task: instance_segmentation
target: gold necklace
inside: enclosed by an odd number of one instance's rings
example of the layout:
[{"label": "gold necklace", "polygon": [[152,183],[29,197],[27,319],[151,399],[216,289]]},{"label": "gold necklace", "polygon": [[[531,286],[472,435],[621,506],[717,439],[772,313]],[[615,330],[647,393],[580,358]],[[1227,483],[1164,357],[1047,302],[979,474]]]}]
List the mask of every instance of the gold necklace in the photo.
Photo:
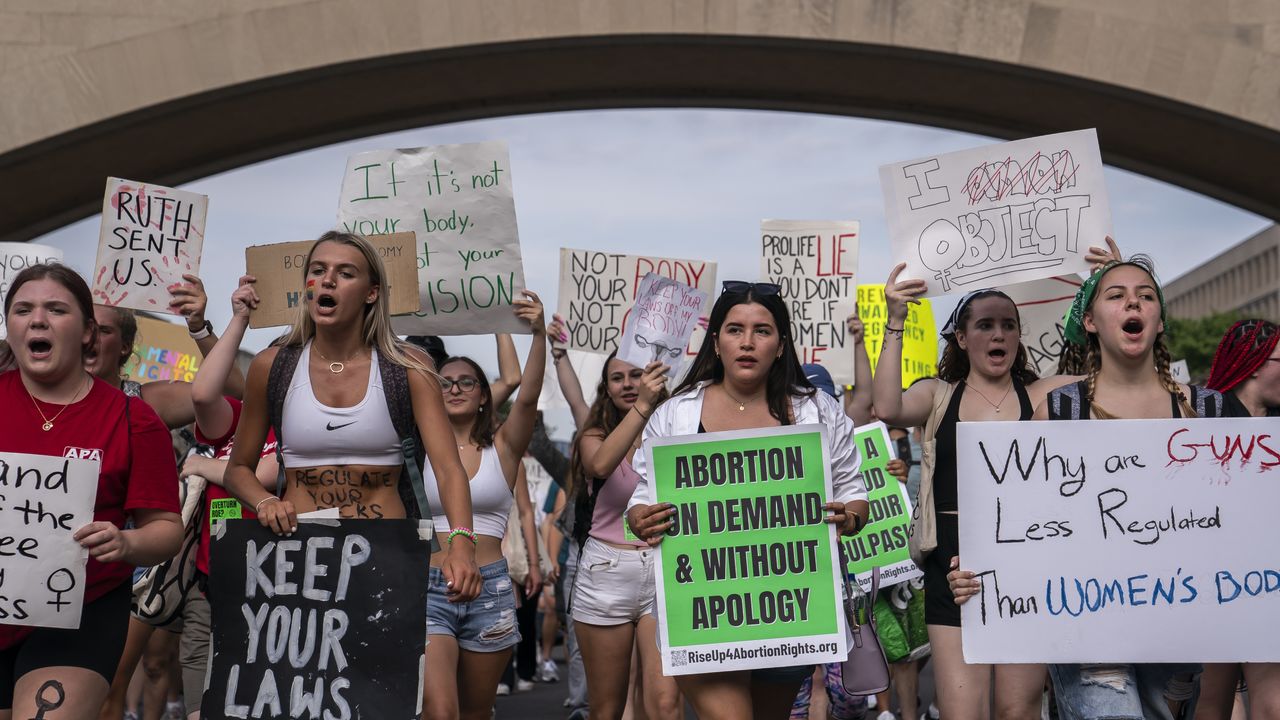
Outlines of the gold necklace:
[{"label": "gold necklace", "polygon": [[733,395],[728,392],[726,387],[722,384],[722,390],[726,396],[730,398],[733,402],[738,404],[738,408],[740,412],[745,411],[745,407],[747,403],[753,401],[753,399],[745,402],[737,399]]},{"label": "gold necklace", "polygon": [[79,387],[70,402],[66,404],[51,418],[46,417],[40,407],[33,394],[28,390],[29,397],[32,401],[33,405],[43,420],[42,430],[46,432],[50,431],[54,426],[54,422],[73,404],[77,402],[80,393],[84,388],[84,383]]},{"label": "gold necklace", "polygon": [[316,347],[316,351],[322,360],[329,363],[329,371],[333,374],[339,374],[343,372],[345,368],[345,362],[349,362],[361,355],[362,350],[357,350],[355,354],[343,361],[331,361]]},{"label": "gold necklace", "polygon": [[979,394],[980,397],[995,409],[997,413],[1001,413],[1001,406],[1007,397],[1013,385],[1012,380],[1001,397],[999,403],[992,403],[976,386],[970,385],[967,386]]}]

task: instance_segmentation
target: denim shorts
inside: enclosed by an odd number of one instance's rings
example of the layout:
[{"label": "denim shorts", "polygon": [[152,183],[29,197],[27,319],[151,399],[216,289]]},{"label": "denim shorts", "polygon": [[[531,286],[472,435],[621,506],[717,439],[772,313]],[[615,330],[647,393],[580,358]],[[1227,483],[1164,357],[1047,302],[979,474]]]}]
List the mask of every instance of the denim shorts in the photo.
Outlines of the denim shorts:
[{"label": "denim shorts", "polygon": [[503,559],[480,567],[484,587],[475,600],[468,602],[449,602],[445,580],[441,569],[434,567],[430,568],[427,608],[427,635],[445,635],[454,637],[460,649],[475,652],[497,652],[516,646],[521,638],[515,616],[515,592],[508,571],[507,561]]},{"label": "denim shorts", "polygon": [[1168,707],[1168,699],[1184,701],[1184,716],[1191,717],[1198,697],[1198,677],[1201,666],[1194,664],[1138,664],[1104,665],[1052,664],[1047,667],[1054,686],[1060,717],[1064,720],[1176,720]]}]

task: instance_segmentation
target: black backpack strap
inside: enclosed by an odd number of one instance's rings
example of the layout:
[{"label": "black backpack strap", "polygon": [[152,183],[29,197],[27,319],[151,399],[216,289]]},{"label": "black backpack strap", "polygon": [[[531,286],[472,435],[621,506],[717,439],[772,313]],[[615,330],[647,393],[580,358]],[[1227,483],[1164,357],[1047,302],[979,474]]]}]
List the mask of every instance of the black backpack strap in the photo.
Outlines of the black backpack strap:
[{"label": "black backpack strap", "polygon": [[[419,519],[432,522],[433,512],[426,494],[422,469],[426,454],[419,440],[412,407],[412,398],[409,386],[408,369],[394,362],[382,353],[378,353],[378,366],[387,405],[392,422],[400,441],[403,469],[398,490],[407,515],[413,519],[415,509]],[[432,553],[440,550],[439,539],[432,533]]]},{"label": "black backpack strap", "polygon": [[276,497],[284,497],[286,480],[284,463],[281,450],[283,444],[281,427],[284,401],[302,352],[302,346],[281,346],[270,368],[267,387],[267,396],[269,423],[275,434],[278,470]]}]

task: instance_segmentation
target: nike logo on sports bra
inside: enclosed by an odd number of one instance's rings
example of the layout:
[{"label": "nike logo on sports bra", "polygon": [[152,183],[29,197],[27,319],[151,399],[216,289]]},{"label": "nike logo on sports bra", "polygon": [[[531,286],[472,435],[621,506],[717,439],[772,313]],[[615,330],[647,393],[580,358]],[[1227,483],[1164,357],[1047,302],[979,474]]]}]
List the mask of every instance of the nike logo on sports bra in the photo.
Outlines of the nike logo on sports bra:
[{"label": "nike logo on sports bra", "polygon": [[338,425],[334,425],[330,422],[326,424],[326,430],[331,431],[346,427],[350,425],[355,423],[357,421],[353,421],[344,424]]}]

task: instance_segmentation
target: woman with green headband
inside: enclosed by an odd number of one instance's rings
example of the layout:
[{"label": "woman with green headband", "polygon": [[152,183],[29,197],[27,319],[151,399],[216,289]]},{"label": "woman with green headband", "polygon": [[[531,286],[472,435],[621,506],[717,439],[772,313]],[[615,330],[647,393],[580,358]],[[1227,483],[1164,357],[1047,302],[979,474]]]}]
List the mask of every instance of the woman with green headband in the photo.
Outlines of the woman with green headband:
[{"label": "woman with green headband", "polygon": [[[1084,346],[1086,378],[1054,390],[1036,412],[1035,419],[1148,419],[1188,417],[1219,417],[1222,410],[1222,397],[1217,392],[1175,382],[1169,370],[1170,356],[1164,341],[1165,305],[1150,259],[1139,255],[1125,261],[1111,261],[1082,285],[1068,314],[1065,332],[1068,341]],[[1172,720],[1192,715],[1200,665],[1150,664],[1050,665],[1061,719],[1072,720],[1095,717]],[[976,593],[980,585],[971,572],[957,570],[951,574],[951,588],[959,603]]]}]

